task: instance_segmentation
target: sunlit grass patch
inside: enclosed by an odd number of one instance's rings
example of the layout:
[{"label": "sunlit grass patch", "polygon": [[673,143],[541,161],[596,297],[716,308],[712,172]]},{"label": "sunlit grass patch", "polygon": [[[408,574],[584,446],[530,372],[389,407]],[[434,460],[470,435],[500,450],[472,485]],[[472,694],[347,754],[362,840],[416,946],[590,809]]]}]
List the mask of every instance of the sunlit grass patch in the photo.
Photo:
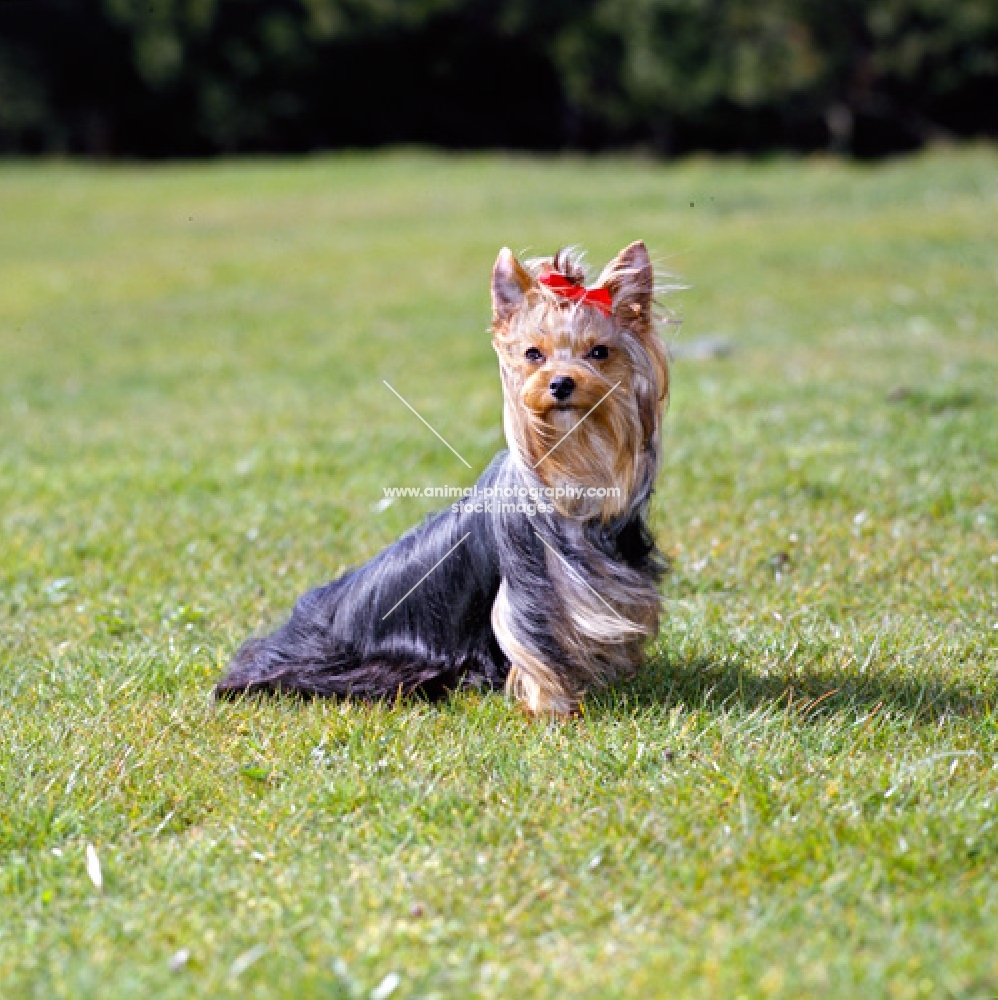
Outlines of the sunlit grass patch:
[{"label": "sunlit grass patch", "polygon": [[[13,996],[238,995],[545,996],[986,996],[997,992],[996,668],[998,664],[998,360],[994,314],[998,174],[994,151],[971,148],[870,168],[819,161],[645,163],[396,154],[149,168],[6,164],[0,175],[0,834],[0,993]],[[428,499],[384,500],[384,487],[470,484],[501,444],[499,379],[488,337],[488,274],[499,246],[536,253],[579,242],[597,264],[638,236],[692,287],[672,303],[684,323],[672,343],[723,342],[726,349],[678,352],[653,521],[672,568],[663,589],[666,617],[643,676],[588,699],[582,718],[560,725],[533,724],[498,694],[376,705],[257,700],[215,706],[209,690],[241,639],[280,620],[298,593],[378,551],[434,506]],[[470,473],[381,384],[387,378],[474,465]],[[101,888],[87,875],[87,844],[99,860]]]}]

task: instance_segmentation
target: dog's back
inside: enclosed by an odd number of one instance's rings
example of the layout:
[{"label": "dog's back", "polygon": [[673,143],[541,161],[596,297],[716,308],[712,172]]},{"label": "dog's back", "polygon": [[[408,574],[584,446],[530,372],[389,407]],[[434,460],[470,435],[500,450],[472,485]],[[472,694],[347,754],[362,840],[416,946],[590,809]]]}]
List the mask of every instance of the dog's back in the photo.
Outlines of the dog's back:
[{"label": "dog's back", "polygon": [[[228,697],[256,691],[298,692],[303,695],[333,695],[379,698],[421,691],[434,696],[462,686],[502,687],[509,665],[494,637],[489,618],[501,582],[493,518],[455,506],[427,519],[369,562],[300,598],[289,621],[268,637],[250,639],[236,654],[224,679],[215,687],[217,696]],[[508,454],[501,453],[479,480],[479,489],[490,487]]]}]

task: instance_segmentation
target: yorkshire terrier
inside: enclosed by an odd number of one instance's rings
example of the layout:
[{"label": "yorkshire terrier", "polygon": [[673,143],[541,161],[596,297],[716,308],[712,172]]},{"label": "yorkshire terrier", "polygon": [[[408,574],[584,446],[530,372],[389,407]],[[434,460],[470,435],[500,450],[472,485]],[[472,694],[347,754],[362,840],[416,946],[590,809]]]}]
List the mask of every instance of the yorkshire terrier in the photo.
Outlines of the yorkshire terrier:
[{"label": "yorkshire terrier", "polygon": [[504,395],[503,422],[508,448],[497,455],[478,481],[477,491],[497,502],[461,503],[428,518],[366,564],[299,598],[289,621],[268,637],[250,639],[238,652],[215,693],[223,698],[264,691],[377,699],[418,692],[433,696],[464,687],[505,688],[533,714],[566,716],[576,713],[587,691],[633,675],[642,663],[645,641],[657,632],[663,562],[645,521],[659,462],[660,428],[670,375],[654,307],[655,275],[644,243],[625,247],[589,288],[581,256],[571,249],[521,265],[508,248],[500,252],[492,274],[492,340],[499,359]]}]

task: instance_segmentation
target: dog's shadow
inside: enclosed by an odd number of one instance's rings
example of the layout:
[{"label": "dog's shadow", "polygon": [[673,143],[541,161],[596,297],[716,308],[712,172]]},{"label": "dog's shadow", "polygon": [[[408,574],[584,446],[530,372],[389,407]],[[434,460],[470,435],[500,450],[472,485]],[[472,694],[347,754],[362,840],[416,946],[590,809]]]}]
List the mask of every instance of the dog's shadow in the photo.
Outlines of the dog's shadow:
[{"label": "dog's shadow", "polygon": [[944,682],[934,678],[902,676],[898,673],[794,669],[778,675],[762,675],[745,662],[728,658],[720,662],[706,655],[675,657],[666,654],[652,658],[635,679],[587,697],[586,714],[626,714],[651,707],[697,709],[717,712],[732,708],[750,711],[766,709],[792,712],[796,721],[811,725],[833,714],[849,713],[857,716],[884,711],[899,714],[920,722],[938,721],[946,716],[976,717],[992,709],[998,699],[998,691],[993,683],[985,690],[958,680]]}]

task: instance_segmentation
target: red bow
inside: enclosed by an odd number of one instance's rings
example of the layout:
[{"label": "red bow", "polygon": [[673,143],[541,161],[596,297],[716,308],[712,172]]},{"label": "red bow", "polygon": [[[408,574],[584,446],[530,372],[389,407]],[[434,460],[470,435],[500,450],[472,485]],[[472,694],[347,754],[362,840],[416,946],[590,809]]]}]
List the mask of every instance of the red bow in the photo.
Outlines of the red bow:
[{"label": "red bow", "polygon": [[605,316],[610,316],[612,312],[612,299],[610,294],[604,287],[588,288],[573,283],[564,275],[556,271],[552,271],[537,278],[539,282],[560,296],[595,308]]}]

